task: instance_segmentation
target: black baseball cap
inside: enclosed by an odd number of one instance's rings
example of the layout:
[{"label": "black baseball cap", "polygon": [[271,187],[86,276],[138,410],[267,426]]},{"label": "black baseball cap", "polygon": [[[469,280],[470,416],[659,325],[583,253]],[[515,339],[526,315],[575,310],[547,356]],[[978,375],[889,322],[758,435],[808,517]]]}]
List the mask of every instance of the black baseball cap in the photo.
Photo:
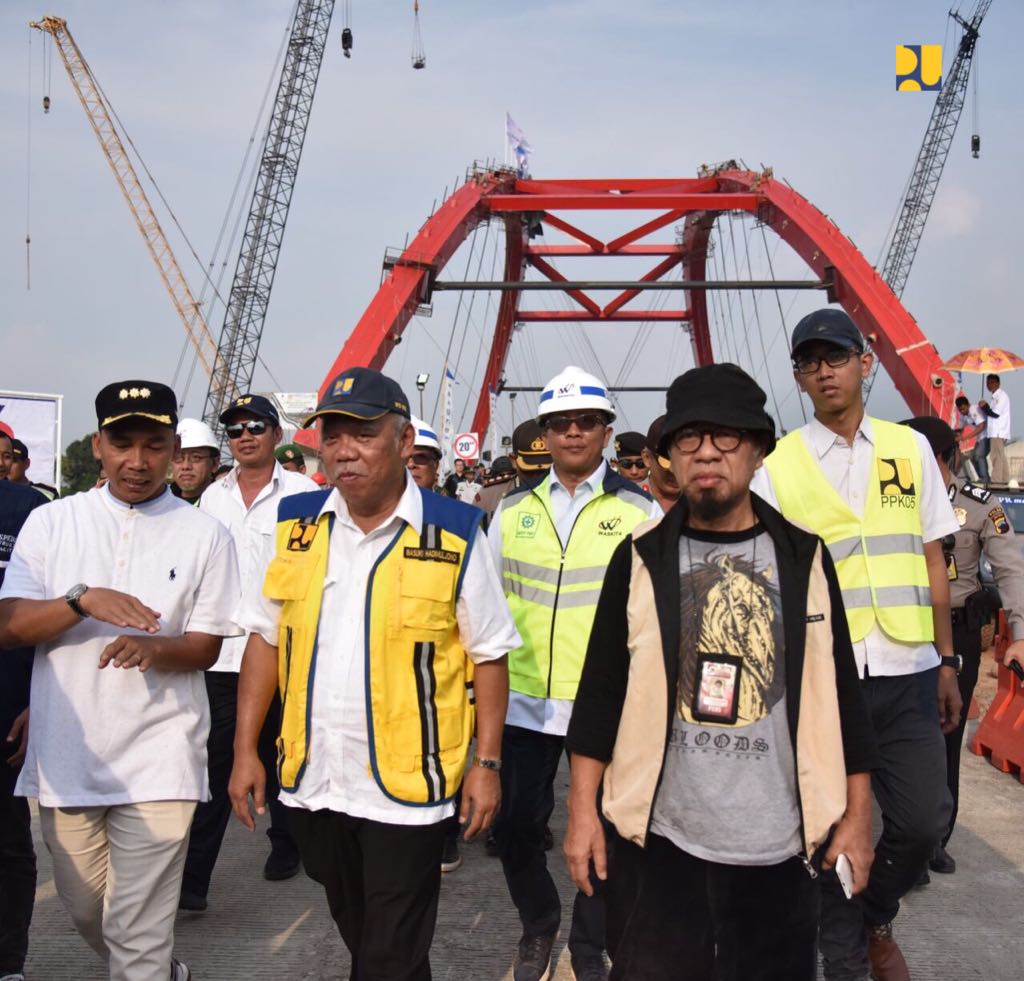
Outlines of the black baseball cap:
[{"label": "black baseball cap", "polygon": [[164,384],[142,380],[127,380],[108,384],[98,394],[95,400],[98,428],[102,429],[128,418],[143,418],[173,428],[177,427],[177,399],[172,389]]},{"label": "black baseball cap", "polygon": [[928,442],[934,455],[941,456],[949,452],[957,443],[956,435],[953,429],[941,419],[931,416],[920,416],[904,420],[900,423],[907,426],[924,435]]},{"label": "black baseball cap", "polygon": [[15,460],[24,460],[29,459],[29,452],[25,443],[19,439],[11,437],[12,451],[12,455]]},{"label": "black baseball cap", "polygon": [[491,475],[499,475],[515,473],[515,466],[509,457],[503,455],[495,458],[492,462],[490,469]]},{"label": "black baseball cap", "polygon": [[280,425],[279,414],[273,403],[266,397],[255,394],[244,394],[235,398],[228,407],[219,415],[219,423],[228,424],[233,413],[242,412],[248,412],[259,418],[268,419],[275,427]]},{"label": "black baseball cap", "polygon": [[866,349],[865,340],[859,329],[844,310],[832,308],[823,308],[807,315],[800,320],[793,331],[791,342],[791,356],[795,356],[796,352],[803,344],[813,341],[822,341],[846,349],[851,349],[862,352]]},{"label": "black baseball cap", "polygon": [[667,456],[668,445],[673,434],[681,427],[695,423],[715,424],[755,432],[765,433],[768,437],[767,454],[775,447],[775,422],[765,409],[766,395],[757,382],[737,365],[729,363],[718,363],[691,369],[673,381],[667,392],[665,417],[658,449],[660,455]]},{"label": "black baseball cap", "polygon": [[524,471],[537,471],[549,468],[553,464],[541,427],[534,418],[522,423],[514,429],[512,440],[512,450],[518,468]]},{"label": "black baseball cap", "polygon": [[614,441],[614,449],[617,456],[627,456],[636,457],[640,456],[645,445],[646,439],[645,435],[641,433],[632,431],[628,431],[616,435]]},{"label": "black baseball cap", "polygon": [[354,367],[341,372],[328,386],[315,411],[303,422],[303,428],[309,427],[315,420],[325,415],[341,415],[366,420],[378,419],[389,413],[394,413],[410,420],[411,414],[408,399],[398,383],[378,371],[364,367]]}]

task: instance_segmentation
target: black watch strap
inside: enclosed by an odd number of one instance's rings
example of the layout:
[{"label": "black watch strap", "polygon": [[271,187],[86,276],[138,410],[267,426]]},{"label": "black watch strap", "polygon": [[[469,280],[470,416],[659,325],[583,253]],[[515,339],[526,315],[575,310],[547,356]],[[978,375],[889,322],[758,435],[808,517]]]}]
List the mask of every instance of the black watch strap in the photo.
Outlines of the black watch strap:
[{"label": "black watch strap", "polygon": [[941,667],[953,668],[958,674],[961,672],[963,665],[963,660],[962,655],[954,655],[950,656],[940,656],[940,663]]},{"label": "black watch strap", "polygon": [[65,596],[65,600],[69,606],[80,618],[84,619],[89,617],[89,615],[80,604],[80,600],[84,593],[88,591],[88,586],[80,583],[72,587]]}]

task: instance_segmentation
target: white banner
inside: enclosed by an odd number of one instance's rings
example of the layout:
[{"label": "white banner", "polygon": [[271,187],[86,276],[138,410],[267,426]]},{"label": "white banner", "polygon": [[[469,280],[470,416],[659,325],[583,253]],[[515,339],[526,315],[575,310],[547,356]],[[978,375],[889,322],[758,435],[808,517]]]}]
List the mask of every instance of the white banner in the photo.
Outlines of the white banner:
[{"label": "white banner", "polygon": [[490,458],[492,462],[498,455],[498,441],[496,413],[497,403],[497,395],[494,387],[489,387],[489,444]]},{"label": "white banner", "polygon": [[453,394],[452,387],[455,383],[455,376],[446,366],[441,395],[442,405],[442,431],[441,435],[442,455],[442,462],[441,473],[447,473],[453,469],[452,448],[454,437],[453,406]]},{"label": "white banner", "polygon": [[26,474],[28,480],[60,488],[62,401],[63,396],[37,393],[0,391],[0,420],[16,437],[26,444],[29,451],[30,467]]}]

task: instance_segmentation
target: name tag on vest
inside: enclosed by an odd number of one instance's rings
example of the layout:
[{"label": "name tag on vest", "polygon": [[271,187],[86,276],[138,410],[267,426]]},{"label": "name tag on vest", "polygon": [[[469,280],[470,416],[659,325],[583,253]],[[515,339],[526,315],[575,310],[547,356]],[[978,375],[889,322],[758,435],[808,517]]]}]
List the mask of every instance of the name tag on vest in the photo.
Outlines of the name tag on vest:
[{"label": "name tag on vest", "polygon": [[404,547],[404,558],[428,561],[436,561],[451,564],[458,564],[460,557],[459,552],[442,549],[436,549],[409,547]]}]

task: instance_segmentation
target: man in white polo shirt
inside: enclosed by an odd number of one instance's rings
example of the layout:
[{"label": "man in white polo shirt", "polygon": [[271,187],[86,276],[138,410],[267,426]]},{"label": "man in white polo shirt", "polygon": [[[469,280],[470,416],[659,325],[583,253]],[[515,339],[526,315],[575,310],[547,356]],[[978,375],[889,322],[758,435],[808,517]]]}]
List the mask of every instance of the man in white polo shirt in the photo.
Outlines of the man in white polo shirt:
[{"label": "man in white polo shirt", "polygon": [[1006,443],[1012,439],[1010,398],[1002,388],[999,375],[993,373],[986,376],[986,387],[990,395],[989,401],[981,404],[986,408],[987,423],[986,434],[990,440],[991,470],[992,483],[1004,485],[1009,482],[1009,471],[1005,448]]},{"label": "man in white polo shirt", "polygon": [[[286,496],[318,489],[306,475],[284,469],[274,453],[283,436],[278,414],[272,402],[261,395],[246,394],[238,396],[220,416],[235,464],[231,472],[205,489],[198,507],[219,520],[231,532],[237,550],[242,590],[262,582],[269,559],[279,500]],[[198,912],[206,909],[211,878],[231,812],[227,786],[233,761],[238,680],[245,640],[243,636],[226,640],[216,664],[204,676],[212,714],[208,747],[211,800],[195,809],[179,907]],[[299,856],[287,827],[285,812],[274,794],[268,836],[272,848],[264,866],[264,877],[270,880],[284,880],[298,873]],[[264,764],[272,771],[277,756],[274,742],[279,703],[272,705],[259,747]]]},{"label": "man in white polo shirt", "polygon": [[42,836],[52,856],[56,889],[83,938],[107,961],[111,981],[187,981],[189,969],[172,958],[174,921],[190,821],[197,801],[207,797],[205,742],[210,719],[201,672],[216,660],[223,636],[236,632],[230,618],[239,587],[234,545],[223,525],[173,496],[164,481],[176,446],[176,396],[167,386],[143,380],[108,384],[96,398],[98,429],[91,442],[108,480],[105,486],[59,500],[32,512],[21,531],[0,593],[0,649],[35,644],[29,743],[16,793],[39,799]]}]

